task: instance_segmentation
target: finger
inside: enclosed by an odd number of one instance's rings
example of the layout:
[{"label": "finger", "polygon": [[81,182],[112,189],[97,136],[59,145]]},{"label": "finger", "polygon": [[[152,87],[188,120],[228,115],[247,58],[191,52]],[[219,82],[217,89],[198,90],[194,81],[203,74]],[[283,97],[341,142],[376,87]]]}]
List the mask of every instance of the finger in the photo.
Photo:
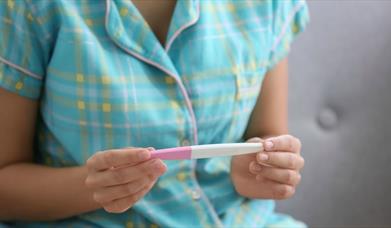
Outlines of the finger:
[{"label": "finger", "polygon": [[270,196],[264,198],[269,198],[277,200],[287,199],[293,196],[295,192],[295,187],[291,186],[292,185],[283,184],[262,177],[258,179],[260,180],[258,181],[262,181],[262,185],[265,187],[263,188],[266,192],[266,195]]},{"label": "finger", "polygon": [[91,170],[104,170],[108,169],[112,167],[118,167],[122,165],[132,164],[136,164],[140,162],[144,161],[150,158],[150,151],[146,149],[142,148],[127,148],[123,149],[113,150],[98,152],[86,161],[87,167]]},{"label": "finger", "polygon": [[249,169],[250,173],[255,174],[257,174],[261,172],[264,166],[265,167],[274,167],[270,165],[263,162],[259,162],[259,163],[255,161],[251,161],[249,165]]},{"label": "finger", "polygon": [[250,161],[249,168],[250,173],[255,174],[257,174],[261,172],[262,168],[261,164],[256,163],[258,162],[253,161],[251,163]]},{"label": "finger", "polygon": [[258,151],[257,152],[265,151],[264,150],[264,146],[262,142],[264,141],[262,139],[258,137],[253,137],[255,138],[251,138],[245,142],[248,143],[258,143],[260,146]]},{"label": "finger", "polygon": [[134,205],[134,204],[142,198],[146,193],[150,191],[150,187],[149,186],[147,187],[142,189],[138,192],[130,196],[129,196],[119,199],[112,201],[103,205],[103,207],[107,212],[114,213],[120,213],[124,212]]},{"label": "finger", "polygon": [[259,143],[265,141],[259,137],[254,137],[249,139],[245,142],[252,143]]},{"label": "finger", "polygon": [[148,175],[148,176],[125,184],[103,188],[99,190],[93,194],[93,197],[95,201],[101,204],[105,204],[108,203],[117,199],[123,198],[134,194],[146,187],[156,179],[157,178],[152,175]]},{"label": "finger", "polygon": [[257,173],[256,180],[261,179],[261,177],[283,184],[292,185],[290,186],[295,186],[299,183],[301,179],[301,175],[296,171],[292,170],[275,168],[266,167],[262,167],[262,170]]},{"label": "finger", "polygon": [[106,187],[124,184],[134,181],[140,178],[140,177],[144,177],[150,174],[156,176],[160,176],[165,172],[167,168],[165,164],[159,159],[152,159],[141,163],[134,166],[129,166],[121,168],[115,169],[109,169],[105,171],[93,173],[87,177],[86,181],[86,185],[91,188],[98,187]]},{"label": "finger", "polygon": [[304,160],[300,155],[292,153],[282,152],[267,152],[263,153],[258,153],[257,156],[257,162],[261,164],[263,163],[266,164],[279,167],[281,168],[288,169],[300,170],[304,165]]},{"label": "finger", "polygon": [[111,186],[115,185],[124,184],[135,180],[141,177],[149,175],[159,176],[163,174],[167,169],[166,165],[159,159],[153,159],[146,161],[137,165],[123,168],[119,169],[109,170],[102,173],[101,179],[101,183],[104,183],[104,186]]},{"label": "finger", "polygon": [[265,140],[264,145],[265,150],[268,151],[284,151],[288,152],[299,153],[301,149],[301,144],[300,140],[290,135],[281,135],[283,136],[273,137]]}]

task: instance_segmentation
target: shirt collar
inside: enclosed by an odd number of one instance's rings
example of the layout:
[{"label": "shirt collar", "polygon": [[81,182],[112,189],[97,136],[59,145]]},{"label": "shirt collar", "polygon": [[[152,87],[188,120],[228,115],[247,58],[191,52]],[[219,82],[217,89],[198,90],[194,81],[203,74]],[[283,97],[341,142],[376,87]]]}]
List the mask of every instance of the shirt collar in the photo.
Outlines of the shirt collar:
[{"label": "shirt collar", "polygon": [[193,25],[198,21],[200,14],[200,4],[198,0],[194,0],[184,1],[178,0],[174,11],[168,32],[165,47],[166,51],[169,51],[170,48],[175,39],[179,36],[179,34],[187,28]]},{"label": "shirt collar", "polygon": [[158,68],[162,69],[171,75],[177,75],[176,70],[168,54],[170,48],[181,33],[187,28],[196,23],[199,17],[199,0],[194,0],[184,1],[178,0],[175,7],[167,35],[166,43],[165,47],[162,46],[140,13],[131,1],[115,0],[106,0],[105,28],[109,36],[114,43],[129,54],[131,54],[137,58]]}]

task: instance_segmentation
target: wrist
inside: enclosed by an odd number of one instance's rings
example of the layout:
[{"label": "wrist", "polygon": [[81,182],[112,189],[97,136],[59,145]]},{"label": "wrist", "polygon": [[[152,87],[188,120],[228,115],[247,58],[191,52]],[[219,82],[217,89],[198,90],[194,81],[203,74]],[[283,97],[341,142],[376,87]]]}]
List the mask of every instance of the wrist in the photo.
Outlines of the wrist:
[{"label": "wrist", "polygon": [[93,193],[93,191],[87,187],[85,183],[88,173],[88,169],[86,165],[82,165],[84,166],[74,167],[73,170],[78,177],[80,181],[78,182],[81,184],[81,188],[83,193],[83,200],[79,202],[84,202],[84,205],[79,205],[83,207],[84,208],[79,208],[82,210],[86,212],[96,210],[101,208],[100,204],[94,200]]}]

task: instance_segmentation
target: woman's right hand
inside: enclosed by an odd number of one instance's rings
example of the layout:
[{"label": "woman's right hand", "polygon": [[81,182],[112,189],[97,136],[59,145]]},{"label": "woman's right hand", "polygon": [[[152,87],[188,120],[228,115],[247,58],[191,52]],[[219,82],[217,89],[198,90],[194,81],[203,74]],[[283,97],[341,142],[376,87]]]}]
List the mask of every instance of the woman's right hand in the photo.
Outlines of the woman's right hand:
[{"label": "woman's right hand", "polygon": [[99,152],[94,155],[87,160],[88,175],[85,182],[88,188],[92,189],[93,195],[93,199],[101,205],[106,211],[114,213],[120,213],[125,211],[131,207],[151,189],[157,180],[167,169],[166,165],[159,159],[155,158],[151,159],[151,153],[152,149],[138,148],[124,148],[126,149],[111,150]]}]

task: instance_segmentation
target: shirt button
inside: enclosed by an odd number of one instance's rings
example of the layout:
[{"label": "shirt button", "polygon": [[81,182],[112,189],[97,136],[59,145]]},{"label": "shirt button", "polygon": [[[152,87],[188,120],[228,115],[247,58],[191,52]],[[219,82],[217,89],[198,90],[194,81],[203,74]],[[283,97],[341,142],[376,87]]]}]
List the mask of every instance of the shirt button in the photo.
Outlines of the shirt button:
[{"label": "shirt button", "polygon": [[126,228],[134,228],[134,224],[130,221],[126,223]]},{"label": "shirt button", "polygon": [[201,196],[200,191],[196,189],[194,189],[193,191],[192,189],[191,196],[192,194],[192,199],[195,200],[199,200]]},{"label": "shirt button", "polygon": [[189,140],[185,139],[183,141],[182,139],[181,146],[190,146],[190,144]]}]

